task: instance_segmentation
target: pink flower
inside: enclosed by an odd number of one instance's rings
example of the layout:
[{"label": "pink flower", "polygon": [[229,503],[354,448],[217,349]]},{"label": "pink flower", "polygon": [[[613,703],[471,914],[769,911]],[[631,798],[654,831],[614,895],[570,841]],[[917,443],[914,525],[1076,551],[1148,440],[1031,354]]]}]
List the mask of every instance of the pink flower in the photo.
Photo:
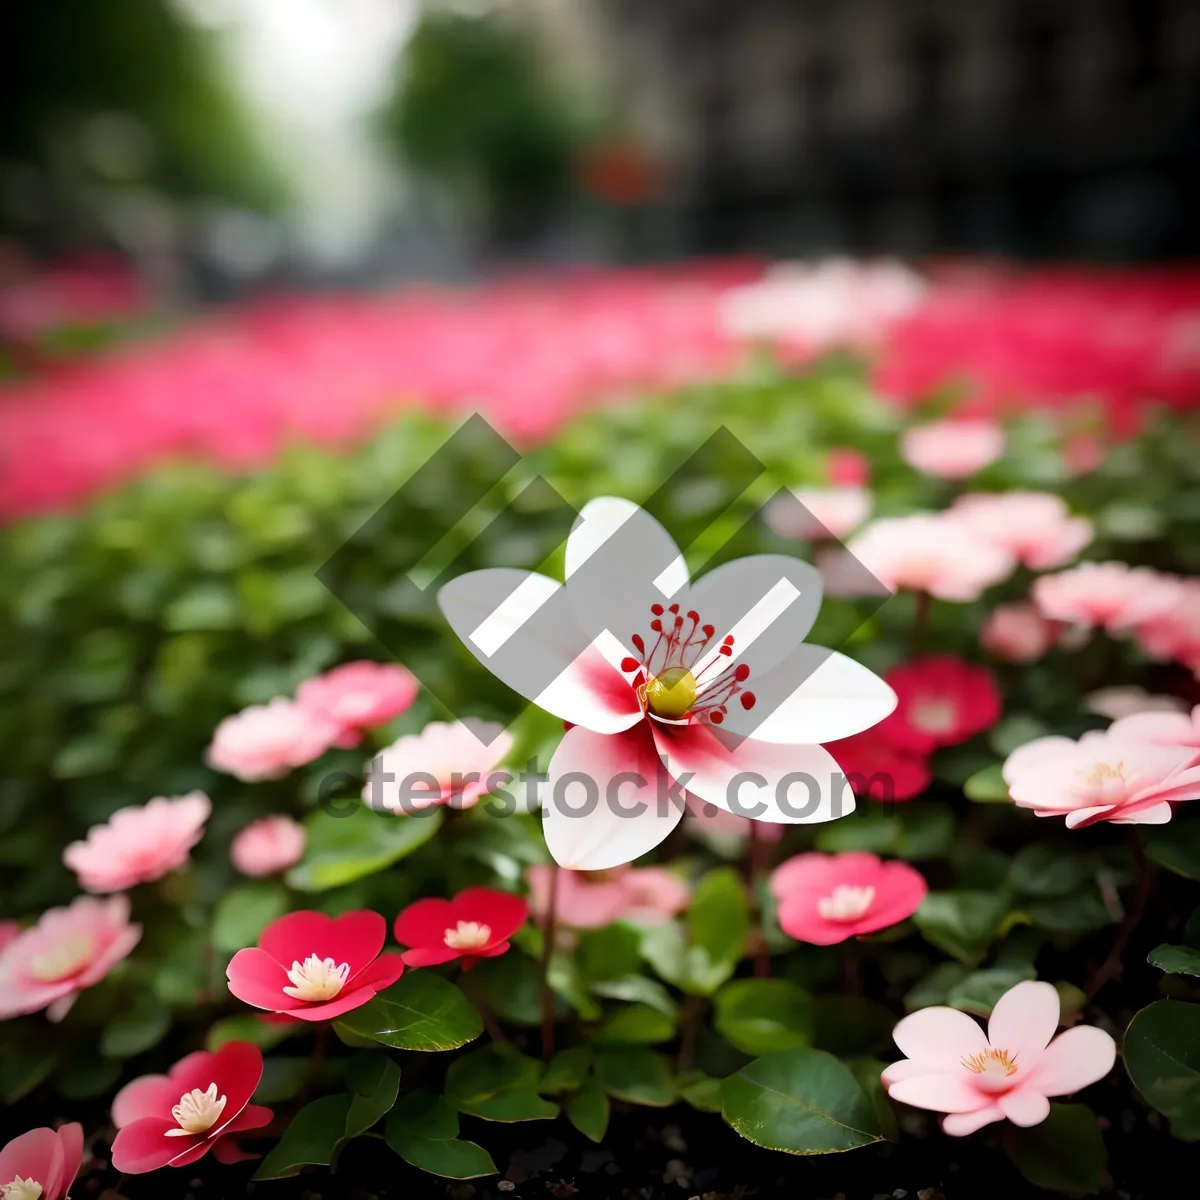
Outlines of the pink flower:
[{"label": "pink flower", "polygon": [[[1086,695],[1085,706],[1088,711],[1115,721],[1139,714],[1183,714],[1186,729],[1191,729],[1191,723],[1186,716],[1188,705],[1176,696],[1151,694],[1143,688],[1135,686],[1116,686],[1101,689]],[[1179,724],[1168,724],[1165,728],[1169,730],[1180,729]],[[1135,739],[1154,741],[1152,736]]]},{"label": "pink flower", "polygon": [[287,815],[276,814],[253,820],[234,837],[230,849],[231,861],[237,870],[248,876],[269,876],[286,870],[300,861],[304,853],[307,835],[304,827]]},{"label": "pink flower", "polygon": [[1116,727],[1140,718],[1127,718],[1106,730],[1085,733],[1077,742],[1062,736],[1041,737],[1017,748],[1004,763],[1003,774],[1013,801],[1020,807],[1033,809],[1037,816],[1065,816],[1068,829],[1105,821],[1126,824],[1164,824],[1172,818],[1171,803],[1200,797],[1200,768],[1193,765],[1198,754],[1193,746],[1152,744]]},{"label": "pink flower", "polygon": [[897,861],[885,863],[870,853],[852,852],[836,855],[808,853],[790,858],[773,871],[768,885],[778,902],[778,920],[782,931],[796,940],[817,945],[830,945],[892,926],[908,918],[919,907],[928,891],[924,876],[906,863]]},{"label": "pink flower", "polygon": [[130,904],[125,895],[103,900],[81,895],[69,907],[48,909],[34,926],[23,931],[0,951],[0,1020],[46,1009],[52,1022],[63,1019],[79,992],[100,982],[118,962],[125,958],[142,937],[142,926],[129,923]]},{"label": "pink flower", "polygon": [[1003,662],[1027,663],[1039,660],[1057,643],[1059,632],[1058,624],[1043,617],[1031,603],[1013,603],[996,606],[984,621],[980,633],[980,642],[983,648]]},{"label": "pink flower", "polygon": [[143,806],[131,806],[117,810],[106,824],[91,827],[85,840],[73,843],[64,850],[63,863],[77,873],[81,888],[94,893],[124,891],[140,883],[151,882],[186,864],[191,849],[201,840],[212,803],[204,793],[195,791],[178,798],[156,797]]},{"label": "pink flower", "polygon": [[336,743],[340,735],[339,727],[320,714],[281,696],[264,705],[251,706],[225,719],[218,725],[206,755],[209,766],[248,782],[281,778],[294,768],[314,761]]},{"label": "pink flower", "polygon": [[869,514],[873,499],[869,490],[859,487],[842,487],[825,489],[795,489],[790,497],[781,494],[767,504],[763,516],[768,527],[779,536],[804,540],[835,539],[842,538],[860,525]]},{"label": "pink flower", "polygon": [[249,1005],[295,1019],[317,1021],[332,1019],[358,1007],[397,981],[404,969],[400,954],[381,954],[388,928],[383,916],[367,910],[356,910],[335,918],[316,911],[297,911],[273,921],[260,936],[258,946],[237,951],[227,969],[230,993]]},{"label": "pink flower", "polygon": [[828,744],[827,748],[837,761],[855,795],[887,802],[901,802],[909,800],[925,791],[932,779],[932,774],[924,754],[895,746],[882,734],[882,725],[847,739]]},{"label": "pink flower", "polygon": [[992,673],[987,669],[950,656],[934,656],[911,661],[887,672],[885,678],[898,696],[897,709],[877,727],[880,735],[902,750],[918,754],[928,754],[940,747],[958,744],[993,726],[1000,716],[1001,699]]},{"label": "pink flower", "polygon": [[906,463],[925,474],[944,479],[963,479],[1003,457],[1006,441],[1004,431],[991,421],[953,419],[912,428],[905,433],[901,442],[901,455]]},{"label": "pink flower", "polygon": [[[1200,704],[1189,713],[1160,707],[1156,710],[1144,708],[1114,721],[1107,732],[1111,737],[1144,742],[1150,745],[1190,750],[1200,756]],[[1175,697],[1149,697],[1150,700],[1171,701]]]},{"label": "pink flower", "polygon": [[365,660],[343,664],[300,685],[296,698],[298,705],[321,715],[341,728],[336,744],[342,748],[353,748],[361,742],[363,731],[377,727],[406,711],[416,698],[418,687],[416,679],[402,666]]},{"label": "pink flower", "polygon": [[1180,598],[1180,584],[1174,577],[1146,568],[1133,568],[1124,563],[1114,561],[1099,563],[1086,562],[1067,570],[1037,579],[1033,584],[1032,598],[1042,615],[1050,619],[1087,627],[1102,627],[1111,633],[1122,632],[1154,621],[1168,614]]},{"label": "pink flower", "polygon": [[1148,618],[1139,620],[1135,626],[1133,632],[1139,647],[1148,657],[1163,661],[1175,660],[1183,663],[1195,672],[1200,664],[1200,579],[1182,579],[1177,581],[1177,592],[1174,603]]},{"label": "pink flower", "polygon": [[892,590],[907,589],[926,593],[941,599],[959,602],[974,601],[988,588],[1008,577],[1017,565],[1011,552],[970,534],[962,525],[947,516],[922,513],[908,516],[876,519],[852,539],[845,548],[854,559],[882,584]]},{"label": "pink flower", "polygon": [[962,521],[972,533],[1005,549],[1031,569],[1041,570],[1060,566],[1072,560],[1091,542],[1094,532],[1092,522],[1085,517],[1071,516],[1065,502],[1059,497],[1049,493],[1011,491],[1003,493],[973,493],[959,497],[949,511],[949,516]]},{"label": "pink flower", "polygon": [[870,479],[870,462],[860,451],[844,447],[830,450],[826,457],[825,470],[830,484],[835,488],[865,488]]},{"label": "pink flower", "polygon": [[378,812],[409,813],[439,805],[460,809],[472,808],[488,792],[513,780],[509,773],[495,769],[512,748],[513,737],[496,723],[429,722],[419,734],[404,735],[374,758],[362,795],[363,802]]},{"label": "pink flower", "polygon": [[83,1149],[83,1133],[81,1124],[71,1123],[56,1129],[45,1127],[33,1129],[9,1141],[0,1151],[0,1195],[9,1200],[61,1200],[68,1195],[80,1165]]},{"label": "pink flower", "polygon": [[738,815],[689,795],[685,817],[685,827],[689,827],[692,833],[720,838],[749,838],[755,831],[761,840],[773,843],[781,841],[786,832],[786,826],[762,822],[754,823],[750,818]]},{"label": "pink flower", "polygon": [[[619,920],[642,924],[659,924],[686,908],[689,897],[688,887],[673,873],[661,868],[635,868],[624,866],[600,871],[558,870],[556,923],[570,928],[581,929],[599,928]],[[526,869],[526,880],[530,889],[530,908],[538,923],[544,923],[548,913],[553,866],[537,864]]]},{"label": "pink flower", "polygon": [[168,1166],[177,1168],[191,1165],[211,1150],[218,1161],[231,1164],[249,1156],[240,1151],[234,1135],[267,1126],[273,1115],[270,1109],[249,1103],[264,1073],[261,1051],[251,1043],[231,1040],[214,1053],[203,1051],[192,1053],[175,1064],[167,1075],[146,1075],[132,1081],[118,1092],[112,1104],[112,1120],[118,1131],[112,1146],[112,1166],[124,1174],[144,1174]]},{"label": "pink flower", "polygon": [[439,965],[461,958],[464,971],[469,970],[479,959],[499,956],[510,948],[509,938],[525,924],[529,911],[526,901],[510,893],[484,887],[463,890],[451,900],[436,898],[421,899],[406,908],[395,920],[394,932],[397,942],[409,948],[401,956],[405,964],[412,967]]},{"label": "pink flower", "polygon": [[882,1071],[882,1084],[894,1101],[947,1114],[941,1123],[946,1134],[962,1137],[1003,1118],[1023,1128],[1041,1123],[1050,1112],[1049,1098],[1073,1093],[1106,1076],[1115,1062],[1116,1048],[1112,1037],[1096,1027],[1076,1026],[1055,1037],[1061,1011],[1057,990],[1047,982],[1021,981],[1001,997],[992,1011],[986,1032],[971,1016],[953,1008],[938,1006],[921,1009],[898,1022],[892,1036],[905,1057]]},{"label": "pink flower", "polygon": [[0,952],[2,952],[6,946],[17,938],[22,930],[19,922],[14,920],[4,920],[0,922]]},{"label": "pink flower", "polygon": [[585,505],[566,542],[565,585],[537,573],[489,570],[468,572],[440,588],[438,604],[463,643],[504,682],[569,725],[550,763],[543,805],[543,833],[554,861],[576,870],[603,870],[633,861],[659,844],[684,817],[680,783],[703,800],[753,818],[789,825],[834,819],[837,765],[820,744],[870,727],[892,710],[895,696],[873,673],[844,655],[803,642],[821,601],[817,570],[788,555],[761,555],[723,564],[693,584],[676,543],[657,521],[632,502],[604,496]]}]

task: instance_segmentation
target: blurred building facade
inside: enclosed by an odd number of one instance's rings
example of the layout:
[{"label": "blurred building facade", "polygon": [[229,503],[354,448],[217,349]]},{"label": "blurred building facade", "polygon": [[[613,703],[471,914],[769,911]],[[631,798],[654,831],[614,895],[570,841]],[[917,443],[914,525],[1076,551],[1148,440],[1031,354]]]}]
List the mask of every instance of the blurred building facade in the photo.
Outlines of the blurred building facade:
[{"label": "blurred building facade", "polygon": [[587,0],[582,7],[550,0],[527,1],[579,58],[588,43],[628,122],[667,169],[669,206],[684,250],[768,249],[777,252],[1001,252],[1021,255],[1162,258],[1200,251],[1200,5],[1194,0],[655,0]]}]

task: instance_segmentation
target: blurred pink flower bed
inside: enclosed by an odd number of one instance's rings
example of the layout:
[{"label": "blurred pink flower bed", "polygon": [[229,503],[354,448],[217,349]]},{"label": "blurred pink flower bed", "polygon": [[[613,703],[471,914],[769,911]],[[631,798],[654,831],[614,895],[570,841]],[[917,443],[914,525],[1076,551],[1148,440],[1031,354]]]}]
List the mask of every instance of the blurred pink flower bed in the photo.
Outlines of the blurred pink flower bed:
[{"label": "blurred pink flower bed", "polygon": [[1144,401],[1186,408],[1200,399],[1200,268],[1099,272],[1070,269],[1014,273],[988,268],[945,267],[924,278],[895,263],[832,262],[809,267],[731,260],[666,267],[594,270],[516,279],[461,290],[413,286],[385,293],[286,298],[199,317],[161,338],[136,343],[0,389],[0,519],[75,505],[169,457],[196,456],[240,469],[265,464],[291,440],[345,446],[363,438],[383,417],[409,407],[450,415],[479,412],[519,445],[543,441],[588,406],[616,401],[639,389],[666,388],[732,375],[754,347],[773,346],[792,365],[838,347],[873,353],[875,384],[884,395],[906,403],[946,384],[960,385],[962,411],[977,416],[1017,407],[1093,405],[1117,436],[1135,431]]}]

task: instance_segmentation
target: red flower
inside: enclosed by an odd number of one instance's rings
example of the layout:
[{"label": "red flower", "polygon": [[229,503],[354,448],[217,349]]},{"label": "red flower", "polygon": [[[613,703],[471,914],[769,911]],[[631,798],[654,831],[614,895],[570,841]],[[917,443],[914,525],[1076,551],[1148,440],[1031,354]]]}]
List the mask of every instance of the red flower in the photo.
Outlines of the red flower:
[{"label": "red flower", "polygon": [[246,1157],[231,1135],[263,1127],[273,1119],[271,1109],[249,1103],[264,1071],[261,1051],[250,1042],[228,1042],[215,1053],[199,1051],[178,1061],[167,1076],[155,1075],[141,1077],[124,1086],[114,1099],[111,1118],[119,1130],[112,1146],[112,1163],[118,1171],[129,1174],[147,1173],[165,1166],[182,1167],[191,1164],[212,1149],[219,1162],[231,1163]]},{"label": "red flower", "polygon": [[429,898],[416,901],[397,917],[394,931],[397,942],[410,947],[402,956],[406,964],[416,967],[438,965],[462,957],[464,970],[470,969],[478,959],[500,956],[510,948],[509,938],[526,922],[529,907],[521,897],[496,889],[477,887],[464,890],[451,900]]},{"label": "red flower", "polygon": [[373,911],[357,910],[335,918],[317,911],[297,911],[276,920],[261,934],[258,947],[239,950],[226,970],[231,993],[250,1005],[296,1019],[314,1021],[332,1019],[363,1004],[396,981],[404,970],[400,955],[394,953],[380,954],[388,932],[385,919]]},{"label": "red flower", "polygon": [[83,1132],[80,1123],[70,1123],[56,1130],[46,1127],[30,1130],[7,1143],[0,1151],[0,1195],[18,1200],[23,1197],[38,1197],[42,1200],[59,1200],[68,1194],[79,1168],[83,1147]]},{"label": "red flower", "polygon": [[909,800],[923,792],[931,781],[931,772],[925,758],[898,748],[879,735],[875,728],[850,737],[826,744],[826,748],[838,763],[855,795],[883,801],[900,802]]},{"label": "red flower", "polygon": [[985,668],[948,656],[938,656],[916,660],[895,668],[883,676],[897,694],[898,704],[894,712],[877,726],[878,732],[898,749],[918,754],[927,754],[942,746],[956,745],[995,724],[1000,715],[1001,701],[992,673]]}]

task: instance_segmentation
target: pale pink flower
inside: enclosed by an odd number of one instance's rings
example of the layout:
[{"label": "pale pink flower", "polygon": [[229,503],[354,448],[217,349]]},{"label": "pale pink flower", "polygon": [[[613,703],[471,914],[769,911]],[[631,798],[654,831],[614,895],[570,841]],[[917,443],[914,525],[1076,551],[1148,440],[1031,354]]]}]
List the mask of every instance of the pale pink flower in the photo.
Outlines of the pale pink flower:
[{"label": "pale pink flower", "polygon": [[963,1136],[1004,1118],[1021,1127],[1037,1126],[1050,1114],[1049,1098],[1072,1094],[1106,1076],[1115,1064],[1116,1046],[1112,1036],[1093,1026],[1076,1026],[1055,1037],[1060,1018],[1060,1001],[1056,989],[1046,982],[1023,981],[1001,996],[992,1011],[986,1034],[975,1019],[956,1009],[940,1006],[922,1009],[900,1020],[892,1035],[905,1058],[886,1067],[880,1079],[894,1101],[946,1114],[941,1124],[948,1135]]},{"label": "pale pink flower", "polygon": [[909,429],[902,437],[900,449],[902,458],[909,465],[925,474],[944,479],[962,479],[974,474],[1002,457],[1007,443],[1003,429],[992,421],[951,419]]},{"label": "pale pink flower", "polygon": [[660,924],[687,907],[689,896],[688,887],[676,874],[663,868],[635,868],[623,866],[601,871],[575,871],[536,863],[526,869],[526,881],[530,889],[529,906],[536,921],[544,923],[548,913],[553,871],[558,870],[556,914],[556,924],[575,929],[599,928],[619,920],[643,924]]},{"label": "pale pink flower", "polygon": [[[1088,711],[1115,721],[1138,714],[1187,714],[1188,705],[1181,698],[1171,695],[1151,694],[1143,688],[1135,686],[1115,686],[1091,692],[1085,699],[1085,706]],[[1136,740],[1155,740],[1151,737]]]},{"label": "pale pink flower", "polygon": [[940,599],[962,602],[974,601],[988,588],[1008,577],[1017,565],[1011,552],[973,535],[958,522],[942,514],[920,513],[907,516],[883,518],[873,521],[847,544],[848,555],[882,584],[893,590],[905,589],[924,592]]},{"label": "pale pink flower", "polygon": [[211,802],[203,792],[195,791],[178,798],[156,797],[143,806],[130,806],[116,810],[106,823],[91,828],[85,840],[72,843],[64,851],[63,862],[77,874],[81,888],[94,893],[124,891],[140,883],[151,882],[186,863],[191,849],[202,839],[205,824],[211,812]]},{"label": "pale pink flower", "polygon": [[418,687],[415,677],[403,666],[364,660],[344,664],[302,683],[298,689],[296,699],[300,706],[318,713],[341,729],[336,744],[342,748],[353,748],[361,742],[363,731],[378,727],[406,711],[416,698]]},{"label": "pale pink flower", "polygon": [[306,832],[304,827],[289,816],[276,814],[256,819],[241,829],[231,842],[230,857],[236,869],[244,875],[255,877],[268,876],[284,871],[299,862],[303,855],[306,843]]},{"label": "pale pink flower", "polygon": [[756,833],[761,840],[773,843],[781,841],[787,831],[784,825],[753,821],[745,816],[738,815],[689,795],[687,799],[687,810],[685,816],[685,827],[689,827],[692,833],[719,839],[739,839],[748,838]]},{"label": "pale pink flower", "polygon": [[15,920],[4,920],[0,922],[0,953],[11,942],[15,940],[22,930],[19,922]]},{"label": "pale pink flower", "polygon": [[1139,647],[1148,657],[1163,661],[1177,660],[1184,663],[1194,670],[1200,655],[1200,579],[1179,579],[1177,583],[1177,595],[1173,604],[1148,619],[1139,620],[1134,628],[1133,633]]},{"label": "pale pink flower", "polygon": [[929,891],[924,877],[916,869],[901,861],[884,862],[870,853],[852,852],[835,855],[804,853],[787,860],[772,873],[768,886],[778,902],[779,927],[790,937],[809,944],[830,945],[896,925],[914,913]]},{"label": "pale pink flower", "polygon": [[1048,493],[1011,491],[1003,493],[974,493],[961,496],[949,510],[949,515],[962,521],[971,532],[1009,551],[1022,563],[1035,571],[1061,566],[1075,558],[1093,539],[1093,523],[1085,517],[1071,516],[1065,502],[1058,496]]},{"label": "pale pink flower", "polygon": [[633,502],[606,496],[587,503],[566,542],[565,585],[540,574],[503,570],[470,571],[440,588],[438,604],[461,640],[498,678],[569,725],[550,762],[542,809],[544,836],[554,861],[576,870],[602,870],[633,861],[660,843],[683,817],[682,785],[705,801],[757,820],[787,824],[818,823],[843,815],[853,803],[835,760],[820,744],[859,732],[883,720],[897,700],[885,682],[845,655],[803,641],[820,608],[821,584],[815,568],[789,555],[759,555],[725,563],[691,584],[684,558],[665,528]]},{"label": "pale pink flower", "polygon": [[419,734],[404,735],[373,759],[361,799],[377,812],[409,813],[441,804],[460,809],[470,808],[491,791],[512,782],[512,774],[496,768],[513,746],[513,736],[497,724],[472,721],[470,726],[462,722],[429,722]]},{"label": "pale pink flower", "polygon": [[323,715],[279,696],[265,705],[252,706],[224,719],[217,727],[207,753],[208,764],[215,769],[235,776],[246,783],[280,778],[296,767],[307,764],[318,758],[337,742],[341,732],[338,726]]},{"label": "pale pink flower", "polygon": [[1104,821],[1126,824],[1164,824],[1172,818],[1171,803],[1200,797],[1200,767],[1195,767],[1196,749],[1189,746],[1152,744],[1113,727],[1108,730],[1087,732],[1077,741],[1061,736],[1040,737],[1017,748],[1004,763],[1003,775],[1013,802],[1020,807],[1033,809],[1037,816],[1064,816],[1069,829]]},{"label": "pale pink flower", "polygon": [[996,606],[983,622],[980,633],[981,646],[995,657],[1007,662],[1028,663],[1042,658],[1058,641],[1059,625],[1043,617],[1033,605],[1026,603],[1013,603]]},{"label": "pale pink flower", "polygon": [[1176,578],[1147,568],[1135,568],[1117,561],[1099,563],[1087,562],[1058,573],[1041,577],[1033,583],[1032,599],[1040,611],[1046,618],[1085,627],[1104,627],[1109,633],[1123,632],[1163,617],[1178,603],[1181,586]]},{"label": "pale pink flower", "polygon": [[864,487],[837,487],[821,489],[793,489],[794,502],[786,495],[777,496],[765,507],[763,517],[769,528],[779,536],[804,540],[836,539],[844,537],[858,527],[869,515],[873,501],[872,493]]},{"label": "pale pink flower", "polygon": [[[1189,712],[1160,708],[1156,711],[1147,709],[1126,715],[1115,721],[1108,731],[1110,736],[1145,742],[1151,745],[1188,750],[1200,756],[1200,704]],[[1150,697],[1158,700],[1179,702],[1175,697]]]},{"label": "pale pink flower", "polygon": [[125,958],[142,937],[142,926],[129,923],[130,904],[127,896],[121,895],[102,900],[89,896],[78,896],[70,906],[50,909],[43,913],[36,925],[24,930],[0,952],[0,1020],[46,1009],[52,1022],[63,1019],[79,992],[100,982],[118,962]]}]

